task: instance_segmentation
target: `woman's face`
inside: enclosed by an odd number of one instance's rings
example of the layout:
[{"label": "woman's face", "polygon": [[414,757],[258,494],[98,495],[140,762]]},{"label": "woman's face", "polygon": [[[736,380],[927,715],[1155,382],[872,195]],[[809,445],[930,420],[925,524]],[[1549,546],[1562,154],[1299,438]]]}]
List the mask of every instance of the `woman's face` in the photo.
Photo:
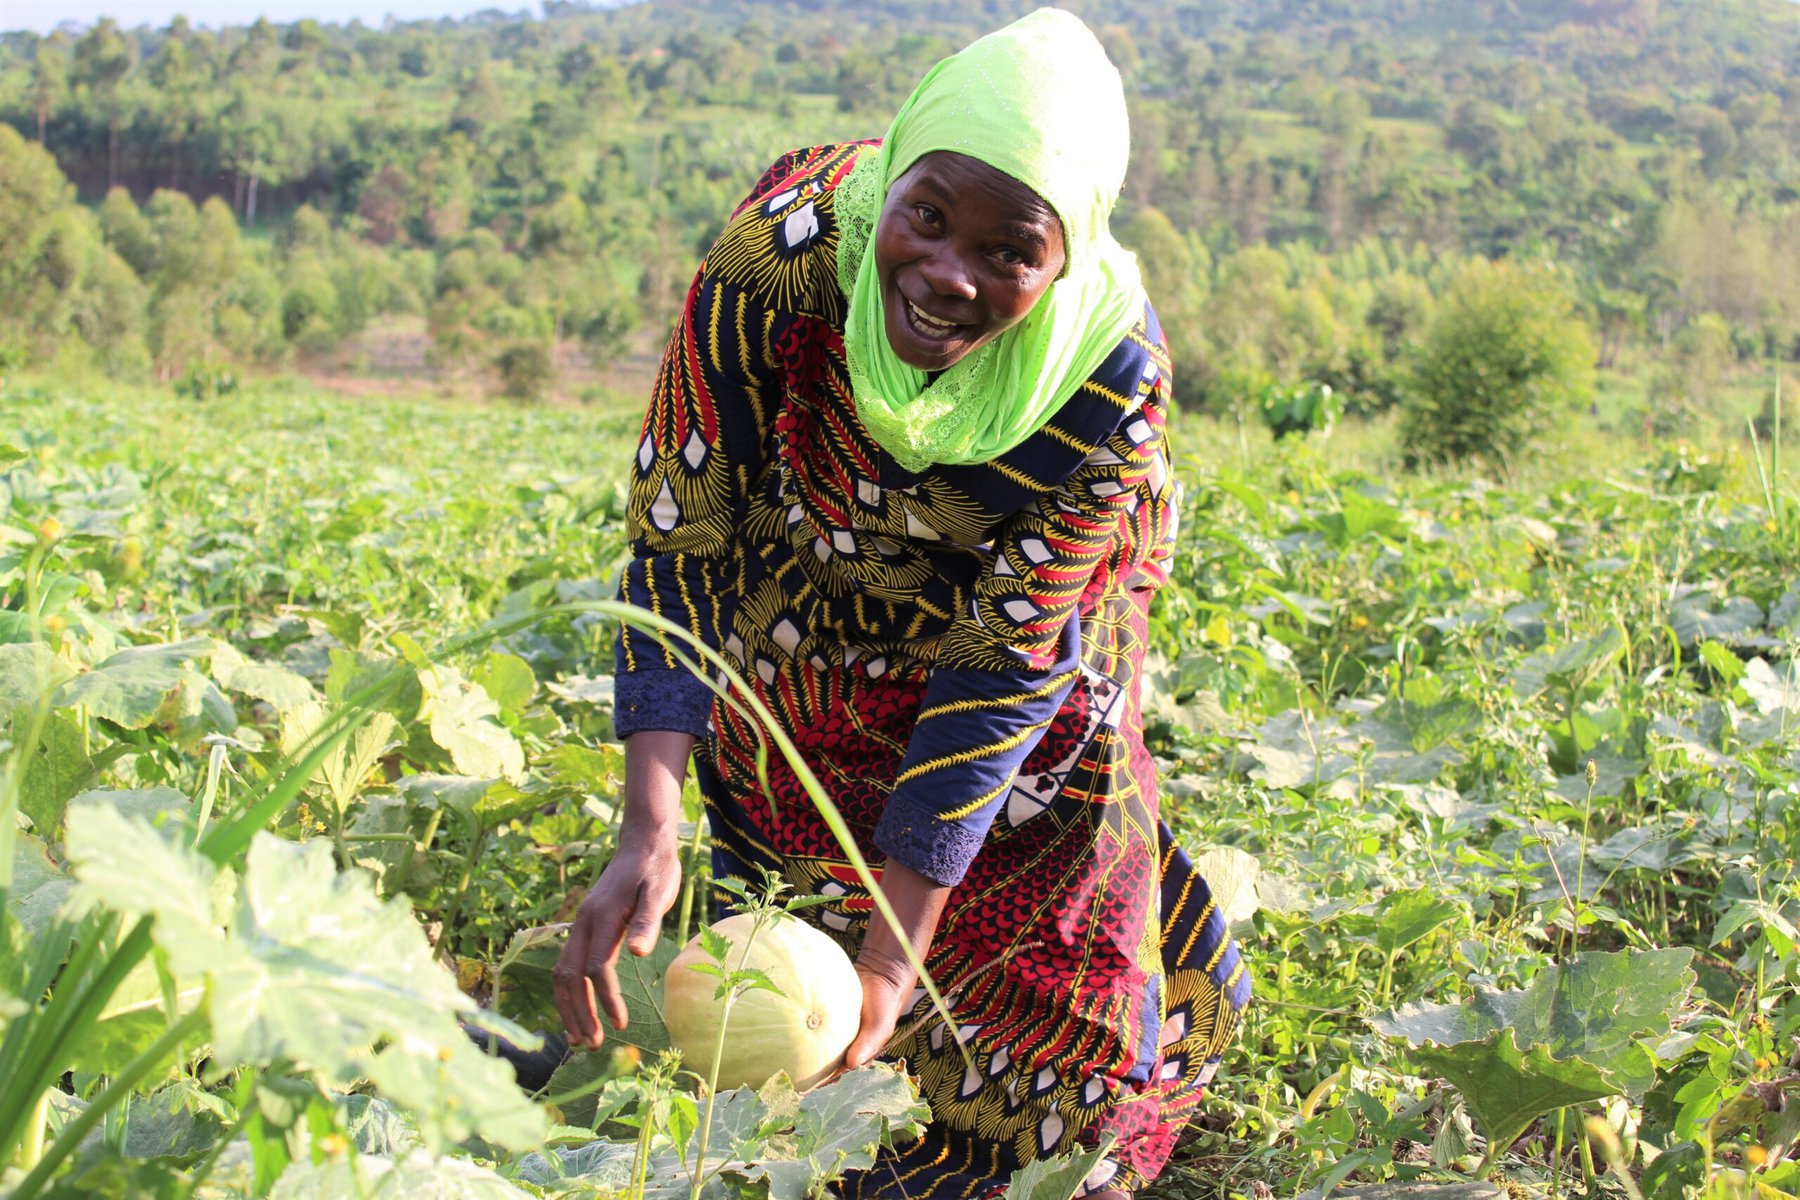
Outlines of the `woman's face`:
[{"label": "woman's face", "polygon": [[1061,272],[1066,260],[1062,229],[1053,209],[1024,184],[976,159],[952,152],[935,152],[923,157],[893,183],[880,215],[873,249],[881,283],[888,341],[902,362],[924,371],[942,371],[1025,318]]}]

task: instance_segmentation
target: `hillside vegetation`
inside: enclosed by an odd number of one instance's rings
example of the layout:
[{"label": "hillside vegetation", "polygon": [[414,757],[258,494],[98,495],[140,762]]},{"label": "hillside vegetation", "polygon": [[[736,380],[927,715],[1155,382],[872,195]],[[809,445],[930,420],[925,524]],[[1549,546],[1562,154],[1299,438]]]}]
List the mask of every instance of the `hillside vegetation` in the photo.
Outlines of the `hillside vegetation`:
[{"label": "hillside vegetation", "polygon": [[[1025,9],[1021,4],[664,1],[603,10],[552,2],[541,20],[490,11],[467,20],[356,26],[122,29],[107,21],[80,33],[0,38],[0,153],[0,280],[27,299],[0,316],[0,342],[16,357],[97,361],[113,372],[183,374],[333,354],[352,372],[388,363],[366,330],[424,324],[434,368],[479,375],[504,366],[500,384],[525,397],[553,388],[560,372],[653,348],[697,258],[759,168],[788,146],[879,134],[894,106],[933,59]],[[1075,5],[1100,32],[1128,80],[1137,144],[1119,230],[1142,255],[1177,353],[1182,401],[1231,408],[1275,385],[1329,384],[1356,409],[1384,408],[1403,392],[1408,354],[1465,259],[1503,257],[1546,266],[1592,336],[1598,365],[1626,372],[1617,408],[1634,429],[1693,433],[1732,367],[1800,356],[1800,93],[1800,8],[1780,0],[1541,0],[1501,3],[1095,3]]]}]

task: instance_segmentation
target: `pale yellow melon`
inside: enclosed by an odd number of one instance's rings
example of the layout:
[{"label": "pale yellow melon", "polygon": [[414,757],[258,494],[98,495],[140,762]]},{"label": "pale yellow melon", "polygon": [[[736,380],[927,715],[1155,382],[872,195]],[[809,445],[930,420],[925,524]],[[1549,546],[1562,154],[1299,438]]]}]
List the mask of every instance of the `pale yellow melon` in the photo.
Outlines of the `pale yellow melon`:
[{"label": "pale yellow melon", "polygon": [[[717,1078],[717,1088],[760,1087],[778,1071],[786,1071],[798,1087],[807,1088],[821,1082],[840,1065],[844,1053],[860,1028],[862,985],[848,957],[830,937],[796,917],[766,919],[752,939],[753,915],[738,913],[711,926],[732,944],[725,966],[730,970],[759,969],[781,990],[779,995],[759,987],[742,992],[731,1006]],[[708,1076],[726,1003],[716,996],[721,977],[692,967],[712,962],[697,934],[674,960],[664,978],[665,1022],[687,1070]]]}]

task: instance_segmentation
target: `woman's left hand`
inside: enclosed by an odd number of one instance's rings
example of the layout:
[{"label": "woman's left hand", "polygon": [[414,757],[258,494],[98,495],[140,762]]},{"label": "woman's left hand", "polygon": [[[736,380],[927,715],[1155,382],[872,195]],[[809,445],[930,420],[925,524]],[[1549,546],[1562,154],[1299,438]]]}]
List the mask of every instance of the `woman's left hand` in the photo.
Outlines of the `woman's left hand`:
[{"label": "woman's left hand", "polygon": [[876,963],[866,949],[854,965],[863,985],[860,1032],[845,1053],[845,1067],[850,1070],[865,1065],[881,1054],[908,1005],[916,975],[911,965],[904,960]]},{"label": "woman's left hand", "polygon": [[899,935],[877,911],[871,914],[861,951],[854,964],[863,986],[861,1028],[846,1052],[845,1069],[855,1069],[875,1059],[883,1050],[908,1006],[917,977],[901,939],[901,934],[921,962],[929,950],[950,889],[890,859],[880,876],[880,887],[900,921]]}]

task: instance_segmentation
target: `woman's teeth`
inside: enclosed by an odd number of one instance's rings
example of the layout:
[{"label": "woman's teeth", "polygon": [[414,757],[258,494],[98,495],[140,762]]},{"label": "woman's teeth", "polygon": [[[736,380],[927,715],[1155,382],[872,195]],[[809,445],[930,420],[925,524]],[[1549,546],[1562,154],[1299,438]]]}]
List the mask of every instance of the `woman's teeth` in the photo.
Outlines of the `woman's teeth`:
[{"label": "woman's teeth", "polygon": [[909,300],[906,304],[915,322],[928,332],[937,333],[947,333],[961,327],[959,324],[941,321],[930,316]]}]

